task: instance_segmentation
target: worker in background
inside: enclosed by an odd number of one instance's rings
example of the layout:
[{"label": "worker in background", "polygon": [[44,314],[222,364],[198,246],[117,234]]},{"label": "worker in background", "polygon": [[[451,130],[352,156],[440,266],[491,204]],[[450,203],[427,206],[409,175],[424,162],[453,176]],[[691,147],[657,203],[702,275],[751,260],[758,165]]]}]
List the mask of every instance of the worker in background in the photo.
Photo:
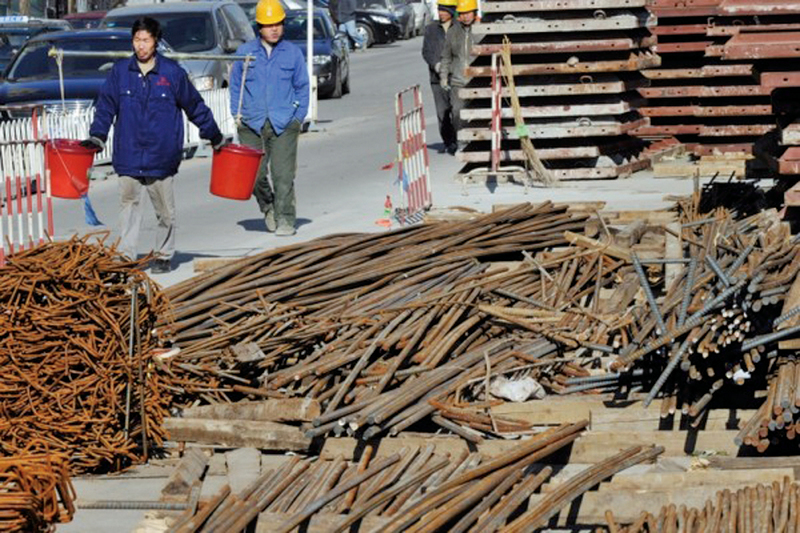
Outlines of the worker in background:
[{"label": "worker in background", "polygon": [[281,236],[295,235],[296,205],[294,182],[296,174],[298,141],[302,125],[309,108],[309,80],[302,51],[291,42],[283,40],[285,12],[279,0],[260,0],[256,7],[256,21],[259,29],[257,38],[239,47],[237,54],[256,57],[250,62],[243,87],[240,117],[239,112],[240,93],[242,88],[243,62],[238,60],[232,67],[230,78],[230,103],[233,116],[237,118],[239,140],[243,144],[264,151],[253,192],[265,219],[267,230]]},{"label": "worker in background", "polygon": [[119,177],[121,208],[120,217],[121,235],[119,248],[122,254],[136,260],[138,238],[143,215],[142,195],[147,191],[158,220],[155,251],[157,255],[151,266],[151,271],[156,274],[170,272],[175,249],[176,217],[174,195],[174,178],[182,158],[184,140],[183,111],[198,128],[202,138],[210,140],[215,149],[221,148],[226,142],[210,110],[197,90],[189,80],[186,71],[174,61],[159,54],[157,48],[161,35],[160,25],[155,19],[145,17],[135,21],[132,28],[133,56],[115,63],[97,97],[94,118],[90,128],[90,138],[81,142],[84,147],[97,150],[104,149],[110,127],[114,123],[114,144],[112,164]]},{"label": "worker in background", "polygon": [[356,19],[356,0],[331,0],[329,4],[329,9],[333,19],[337,25],[338,31],[347,35],[351,44],[351,49],[360,50],[365,50],[367,45],[363,36],[358,33]]},{"label": "worker in background", "polygon": [[457,134],[463,128],[464,122],[461,118],[461,111],[464,107],[464,101],[458,94],[459,89],[465,87],[468,81],[465,70],[469,66],[473,42],[472,27],[477,18],[478,0],[458,0],[456,9],[458,16],[457,22],[448,30],[442,54],[440,72],[440,84],[444,90],[449,90],[452,109],[453,122]]},{"label": "worker in background", "polygon": [[442,51],[444,47],[447,32],[452,25],[456,10],[457,0],[440,0],[438,4],[438,20],[428,24],[425,30],[422,51],[423,58],[429,66],[430,82],[435,104],[440,134],[443,144],[438,153],[447,152],[454,155],[458,147],[455,130],[453,123],[452,108],[449,91],[442,87],[440,80]]}]

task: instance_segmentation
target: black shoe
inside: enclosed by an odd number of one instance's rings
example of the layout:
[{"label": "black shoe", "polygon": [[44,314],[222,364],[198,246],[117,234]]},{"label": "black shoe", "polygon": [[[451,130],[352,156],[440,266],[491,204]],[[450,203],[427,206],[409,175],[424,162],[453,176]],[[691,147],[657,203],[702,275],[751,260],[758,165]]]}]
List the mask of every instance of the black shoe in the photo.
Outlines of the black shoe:
[{"label": "black shoe", "polygon": [[151,264],[151,273],[156,274],[162,274],[167,273],[171,271],[171,264],[170,260],[164,259],[154,259]]},{"label": "black shoe", "polygon": [[458,149],[458,145],[454,143],[454,144],[449,145],[446,150],[447,150],[447,153],[451,155],[455,155]]},{"label": "black shoe", "polygon": [[437,153],[440,154],[445,154],[447,150],[447,147],[444,145],[442,145],[437,149]]}]

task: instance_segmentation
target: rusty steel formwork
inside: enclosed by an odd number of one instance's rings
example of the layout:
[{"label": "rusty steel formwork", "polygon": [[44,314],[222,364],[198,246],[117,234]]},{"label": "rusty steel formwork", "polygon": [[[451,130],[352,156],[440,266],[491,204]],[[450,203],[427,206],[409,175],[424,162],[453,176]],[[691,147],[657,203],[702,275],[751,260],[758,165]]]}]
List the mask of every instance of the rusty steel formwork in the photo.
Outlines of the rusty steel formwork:
[{"label": "rusty steel formwork", "polygon": [[643,70],[643,74],[650,82],[648,86],[639,88],[638,92],[648,102],[639,111],[651,120],[648,125],[635,133],[646,140],[674,136],[700,154],[732,152],[754,153],[754,142],[776,128],[776,111],[772,104],[775,89],[800,85],[800,76],[790,59],[800,57],[800,2],[780,0],[648,0],[648,8],[657,18],[659,24],[652,30],[657,40],[654,48],[662,60],[659,68]]},{"label": "rusty steel formwork", "polygon": [[[525,168],[530,152],[524,149],[524,137],[530,139],[552,177],[560,180],[617,178],[646,167],[649,161],[642,155],[646,143],[630,134],[633,130],[649,124],[638,110],[646,100],[635,91],[647,83],[640,70],[659,67],[659,59],[652,49],[656,39],[649,30],[657,21],[646,8],[646,0],[491,0],[482,2],[483,20],[474,26],[473,60],[466,70],[471,82],[459,92],[467,102],[461,116],[466,125],[459,133],[459,139],[467,145],[458,155],[465,164],[464,173],[477,169]],[[504,36],[510,40],[510,69],[513,75],[518,106],[512,106],[510,89],[501,68],[493,70],[503,49]],[[500,85],[500,107],[491,104]],[[493,74],[501,79],[493,91]]]}]

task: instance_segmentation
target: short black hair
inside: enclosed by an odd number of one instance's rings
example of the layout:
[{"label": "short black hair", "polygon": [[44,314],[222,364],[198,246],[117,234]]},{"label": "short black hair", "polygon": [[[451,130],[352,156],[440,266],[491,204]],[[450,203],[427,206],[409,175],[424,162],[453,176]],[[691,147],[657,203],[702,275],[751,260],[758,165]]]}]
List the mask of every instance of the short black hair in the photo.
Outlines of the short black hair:
[{"label": "short black hair", "polygon": [[136,20],[133,24],[131,32],[132,37],[135,37],[137,32],[143,30],[148,32],[156,41],[160,41],[162,34],[160,23],[156,19],[149,17],[144,17]]}]

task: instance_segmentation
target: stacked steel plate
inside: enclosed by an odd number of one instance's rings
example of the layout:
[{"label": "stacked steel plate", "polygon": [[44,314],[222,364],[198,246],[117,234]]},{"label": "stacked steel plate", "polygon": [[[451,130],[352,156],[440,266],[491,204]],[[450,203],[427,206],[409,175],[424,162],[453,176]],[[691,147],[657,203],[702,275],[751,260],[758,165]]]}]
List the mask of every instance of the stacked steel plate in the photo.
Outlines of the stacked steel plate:
[{"label": "stacked steel plate", "polygon": [[776,122],[770,96],[775,88],[796,85],[800,79],[797,66],[775,60],[782,57],[799,57],[800,53],[791,43],[800,44],[800,38],[790,30],[800,30],[800,2],[781,0],[650,0],[649,7],[658,18],[658,26],[652,30],[657,37],[656,51],[662,59],[661,67],[642,71],[652,84],[639,90],[648,103],[639,111],[650,120],[650,125],[639,129],[636,133],[646,138],[675,136],[696,153],[733,152],[751,153],[754,141],[775,128]]},{"label": "stacked steel plate", "polygon": [[640,157],[645,143],[629,134],[634,129],[648,124],[637,111],[642,99],[635,90],[646,82],[639,70],[658,66],[660,59],[651,51],[654,40],[648,29],[656,23],[646,9],[646,0],[490,0],[482,3],[483,20],[472,29],[475,35],[474,59],[467,72],[472,82],[460,93],[469,101],[461,117],[469,122],[459,135],[460,139],[469,143],[460,156],[467,165],[465,171],[479,166],[485,168],[491,159],[491,98],[492,54],[501,52],[504,35],[510,39],[514,79],[526,128],[516,128],[508,87],[503,87],[500,164],[505,166],[522,164],[525,158],[520,146],[520,136],[529,135],[539,156],[558,180],[614,178],[627,175],[647,165],[647,159]]}]

